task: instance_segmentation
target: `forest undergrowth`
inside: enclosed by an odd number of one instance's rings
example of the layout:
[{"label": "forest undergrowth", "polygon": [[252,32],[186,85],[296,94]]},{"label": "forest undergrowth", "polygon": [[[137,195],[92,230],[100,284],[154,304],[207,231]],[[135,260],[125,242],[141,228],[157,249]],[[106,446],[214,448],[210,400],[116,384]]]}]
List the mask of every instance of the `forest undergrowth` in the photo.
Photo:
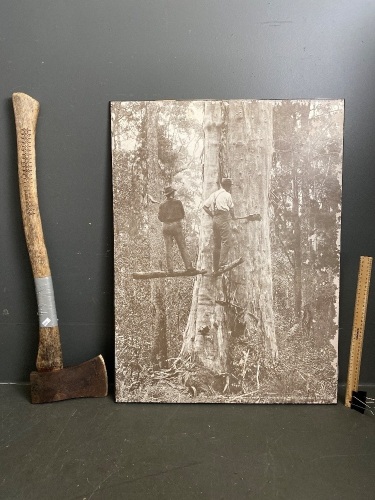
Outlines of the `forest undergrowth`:
[{"label": "forest undergrowth", "polygon": [[128,385],[127,400],[140,402],[179,403],[246,403],[265,404],[270,402],[277,403],[328,403],[336,398],[335,368],[331,363],[333,346],[322,341],[319,335],[308,335],[301,330],[289,332],[278,340],[279,346],[279,355],[276,361],[266,363],[265,359],[261,359],[254,353],[261,351],[251,344],[251,338],[234,339],[233,352],[238,363],[231,363],[231,373],[214,374],[206,368],[195,363],[190,359],[183,360],[179,358],[169,359],[169,367],[164,369],[138,364],[138,369],[126,375],[132,378]]}]

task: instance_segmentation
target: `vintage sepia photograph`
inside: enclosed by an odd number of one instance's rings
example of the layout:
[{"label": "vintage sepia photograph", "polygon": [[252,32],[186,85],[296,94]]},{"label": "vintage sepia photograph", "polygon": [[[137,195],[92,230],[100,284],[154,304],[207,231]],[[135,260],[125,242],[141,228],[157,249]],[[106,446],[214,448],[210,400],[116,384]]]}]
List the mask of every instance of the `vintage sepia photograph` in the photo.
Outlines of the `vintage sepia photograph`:
[{"label": "vintage sepia photograph", "polygon": [[335,403],[337,399],[337,367],[341,205],[341,182],[343,142],[344,100],[315,100],[137,101],[111,103],[111,127],[113,182],[115,289],[116,402],[205,403]]}]

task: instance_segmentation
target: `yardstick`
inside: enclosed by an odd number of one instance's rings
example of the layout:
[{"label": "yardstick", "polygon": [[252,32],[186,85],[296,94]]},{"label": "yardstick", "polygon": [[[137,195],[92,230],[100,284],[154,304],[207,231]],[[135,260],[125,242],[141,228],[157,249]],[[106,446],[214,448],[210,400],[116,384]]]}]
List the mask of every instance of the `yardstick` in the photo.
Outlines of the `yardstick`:
[{"label": "yardstick", "polygon": [[354,315],[349,361],[347,383],[346,389],[345,406],[351,407],[353,391],[358,391],[362,351],[366,317],[368,299],[372,264],[373,257],[361,256],[360,260],[356,295]]}]

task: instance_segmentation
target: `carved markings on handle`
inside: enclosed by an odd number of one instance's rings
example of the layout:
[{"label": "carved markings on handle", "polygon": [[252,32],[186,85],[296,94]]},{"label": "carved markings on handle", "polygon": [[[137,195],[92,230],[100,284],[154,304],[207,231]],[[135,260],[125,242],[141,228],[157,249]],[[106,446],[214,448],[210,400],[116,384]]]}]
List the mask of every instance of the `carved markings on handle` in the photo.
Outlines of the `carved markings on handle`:
[{"label": "carved markings on handle", "polygon": [[26,189],[24,190],[25,200],[25,206],[27,215],[32,216],[36,215],[37,211],[36,207],[35,202],[30,191],[31,186],[29,181],[31,181],[33,176],[32,151],[32,134],[31,129],[27,128],[22,128],[20,132],[21,144],[21,156],[20,160],[21,168],[21,175]]}]

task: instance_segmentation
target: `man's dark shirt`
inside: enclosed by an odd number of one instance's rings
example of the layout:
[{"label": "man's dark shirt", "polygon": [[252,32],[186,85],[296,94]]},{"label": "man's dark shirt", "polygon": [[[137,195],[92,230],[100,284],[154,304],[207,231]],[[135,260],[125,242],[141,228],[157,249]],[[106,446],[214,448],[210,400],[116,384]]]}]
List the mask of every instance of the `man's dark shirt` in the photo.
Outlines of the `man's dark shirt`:
[{"label": "man's dark shirt", "polygon": [[172,198],[168,198],[167,200],[160,205],[158,217],[161,222],[173,222],[181,220],[185,217],[184,209],[181,201]]}]

